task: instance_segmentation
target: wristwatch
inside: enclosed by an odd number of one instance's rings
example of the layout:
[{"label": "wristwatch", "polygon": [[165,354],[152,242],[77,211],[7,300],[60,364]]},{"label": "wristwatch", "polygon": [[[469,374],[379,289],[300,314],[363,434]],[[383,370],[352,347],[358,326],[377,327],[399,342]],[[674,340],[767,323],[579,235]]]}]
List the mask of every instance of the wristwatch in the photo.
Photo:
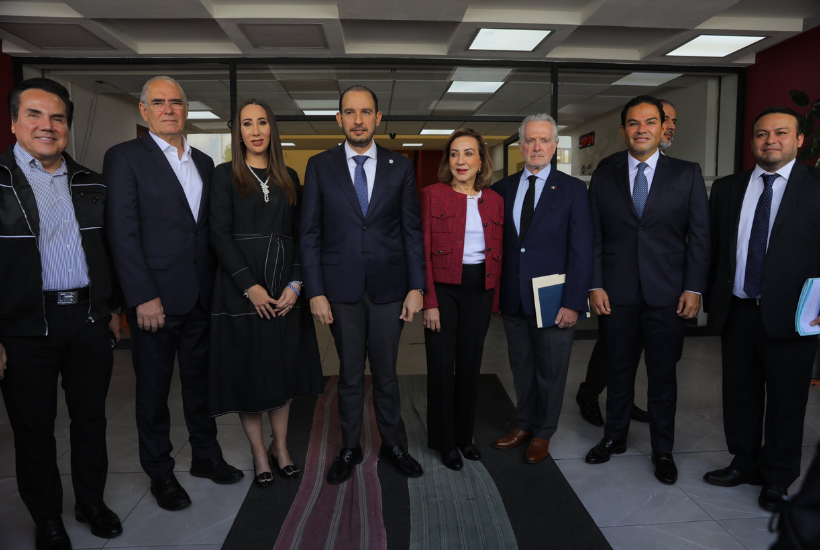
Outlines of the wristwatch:
[{"label": "wristwatch", "polygon": [[421,289],[414,289],[416,290],[423,296],[425,294],[425,290]]}]

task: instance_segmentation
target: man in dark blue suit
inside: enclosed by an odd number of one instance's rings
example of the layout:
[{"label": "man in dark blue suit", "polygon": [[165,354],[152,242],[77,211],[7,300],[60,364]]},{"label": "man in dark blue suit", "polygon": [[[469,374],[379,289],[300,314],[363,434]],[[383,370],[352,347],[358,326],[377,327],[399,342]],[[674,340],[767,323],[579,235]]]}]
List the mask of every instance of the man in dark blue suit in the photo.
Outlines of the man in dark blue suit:
[{"label": "man in dark blue suit", "polygon": [[594,171],[589,193],[595,234],[590,303],[605,333],[609,358],[607,410],[604,437],[587,455],[586,462],[595,464],[608,461],[612,454],[625,452],[631,410],[634,402],[634,380],[643,344],[649,381],[648,402],[650,433],[656,478],[669,485],[677,480],[677,471],[672,455],[677,391],[675,370],[682,353],[685,323],[697,314],[707,282],[710,258],[709,210],[705,186],[699,165],[661,155],[658,147],[663,131],[664,110],[661,101],[647,96],[639,96],[629,101],[621,113],[621,130],[629,152]]},{"label": "man in dark blue suit", "polygon": [[396,367],[400,334],[404,323],[411,322],[422,307],[422,296],[426,289],[425,264],[418,197],[412,165],[407,158],[376,145],[373,136],[381,118],[376,95],[364,86],[353,86],[341,94],[337,121],[346,136],[345,144],[312,157],[307,165],[301,217],[300,246],[305,288],[315,320],[331,327],[340,361],[338,396],[343,448],[328,472],[327,479],[330,484],[342,483],[352,475],[353,467],[363,459],[360,441],[364,400],[364,374],[366,358],[370,360],[376,417],[381,439],[380,457],[394,465],[404,476],[417,477],[422,475],[422,468],[399,444],[400,403]]},{"label": "man in dark blue suit", "polygon": [[238,481],[244,474],[225,462],[216,437],[216,422],[207,415],[210,306],[215,268],[215,260],[210,249],[208,220],[210,180],[214,165],[210,157],[190,146],[182,135],[187,117],[187,102],[183,91],[176,81],[167,77],[156,77],[146,83],[141,93],[139,109],[150,130],[145,136],[112,147],[105,155],[103,171],[109,184],[107,210],[108,236],[127,307],[126,315],[131,328],[132,354],[137,381],[136,394],[136,412],[141,466],[152,479],[151,490],[161,507],[168,510],[180,510],[190,505],[190,498],[173,475],[174,460],[171,456],[170,415],[167,403],[175,360],[178,355],[184,412],[192,451],[191,474],[225,484]]},{"label": "man in dark blue suit", "polygon": [[[548,456],[549,440],[556,431],[562,403],[575,326],[580,312],[588,312],[587,296],[591,270],[592,228],[586,187],[583,182],[553,169],[550,164],[558,143],[557,129],[554,119],[545,113],[525,117],[519,132],[519,144],[526,163],[525,169],[496,183],[493,187],[505,200],[504,246],[500,302],[517,399],[517,427],[494,443],[498,449],[513,449],[532,437],[525,456],[528,463],[539,463]],[[552,327],[546,319],[543,328],[537,327],[532,279],[552,274],[566,274],[562,305]]]}]

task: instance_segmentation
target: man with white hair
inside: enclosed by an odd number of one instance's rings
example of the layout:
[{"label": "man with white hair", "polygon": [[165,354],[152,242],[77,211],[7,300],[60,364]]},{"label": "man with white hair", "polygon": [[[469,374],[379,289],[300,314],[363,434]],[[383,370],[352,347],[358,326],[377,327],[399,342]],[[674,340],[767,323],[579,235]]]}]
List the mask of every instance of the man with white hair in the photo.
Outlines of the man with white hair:
[{"label": "man with white hair", "polygon": [[[524,170],[500,181],[491,188],[505,198],[504,244],[500,302],[517,400],[516,425],[511,432],[495,441],[494,446],[500,449],[512,449],[531,439],[524,458],[529,463],[539,463],[548,456],[549,442],[556,430],[561,409],[575,326],[579,313],[588,311],[587,294],[591,276],[592,246],[592,225],[586,186],[583,182],[556,170],[550,164],[558,144],[557,125],[550,115],[536,114],[525,118],[519,131],[519,145],[526,164]],[[542,329],[537,324],[532,279],[553,274],[567,275],[560,308],[555,319],[544,319]]]},{"label": "man with white hair", "polygon": [[218,442],[215,420],[207,415],[210,306],[216,262],[209,244],[209,188],[214,164],[210,157],[190,146],[183,135],[188,112],[187,100],[180,84],[168,77],[154,77],[144,85],[138,108],[150,131],[142,137],[114,146],[105,155],[103,171],[109,185],[107,212],[109,242],[125,299],[127,320],[131,328],[132,354],[136,378],[136,415],[141,466],[152,479],[151,490],[161,508],[178,511],[191,505],[190,497],[175,478],[170,437],[170,416],[167,402],[176,358],[179,364],[184,414],[192,450],[191,475],[206,478],[221,484],[234,483],[243,477],[243,473],[225,462]]}]

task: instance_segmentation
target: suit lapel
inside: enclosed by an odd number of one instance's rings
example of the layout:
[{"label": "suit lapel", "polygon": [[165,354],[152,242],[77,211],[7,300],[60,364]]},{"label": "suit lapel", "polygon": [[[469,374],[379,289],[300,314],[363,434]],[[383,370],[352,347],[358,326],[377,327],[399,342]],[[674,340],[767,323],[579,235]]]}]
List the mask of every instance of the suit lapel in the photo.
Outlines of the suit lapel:
[{"label": "suit lapel", "polygon": [[731,217],[730,220],[732,233],[730,239],[730,263],[731,269],[730,273],[735,274],[737,267],[737,243],[740,219],[743,203],[748,186],[752,171],[750,170],[737,175],[735,181],[732,186],[730,200],[730,213]]},{"label": "suit lapel", "polygon": [[[645,216],[647,211],[651,211],[652,205],[658,200],[658,196],[662,195],[664,191],[663,190],[666,185],[669,174],[669,160],[663,155],[660,154],[655,168],[655,172],[644,209],[644,214]],[[634,208],[634,201],[633,203],[633,210]]]},{"label": "suit lapel", "polygon": [[355,191],[353,182],[351,179],[347,160],[344,145],[340,145],[333,152],[335,168],[331,171],[341,189],[342,193],[348,200],[355,211],[363,218],[361,208]]},{"label": "suit lapel", "polygon": [[377,145],[376,156],[377,161],[375,179],[373,183],[373,188],[368,207],[368,217],[373,212],[389,181],[389,177],[393,167],[392,160],[388,158],[387,152]]},{"label": "suit lapel", "polygon": [[173,171],[165,154],[154,141],[150,134],[145,134],[143,139],[152,161],[161,174],[163,175],[168,184],[174,188],[184,207],[191,217],[192,221],[194,220],[193,214],[181,184]]},{"label": "suit lapel", "polygon": [[621,194],[629,209],[636,218],[638,218],[637,212],[635,209],[631,194],[629,180],[629,170],[628,163],[625,155],[623,158],[619,159],[615,168],[615,183],[618,190]]},{"label": "suit lapel", "polygon": [[210,194],[210,177],[204,177],[207,172],[202,155],[198,150],[191,148],[191,155],[203,184],[199,210],[196,220],[198,225],[202,222],[208,207]]},{"label": "suit lapel", "polygon": [[520,244],[519,234],[515,227],[513,210],[518,188],[523,171],[510,176],[510,177],[504,189],[505,191],[503,198],[505,207],[505,225],[511,228],[510,233],[514,235],[516,242],[516,249]]},{"label": "suit lapel", "polygon": [[557,170],[552,167],[546,180],[534,212],[527,234],[524,238],[525,242],[529,235],[533,233],[532,228],[536,226],[540,219],[548,209],[550,204],[555,198],[557,191]]},{"label": "suit lapel", "polygon": [[785,189],[783,197],[774,222],[769,240],[770,244],[782,228],[785,219],[792,214],[799,201],[805,185],[805,179],[806,171],[803,165],[798,162],[795,162]]}]

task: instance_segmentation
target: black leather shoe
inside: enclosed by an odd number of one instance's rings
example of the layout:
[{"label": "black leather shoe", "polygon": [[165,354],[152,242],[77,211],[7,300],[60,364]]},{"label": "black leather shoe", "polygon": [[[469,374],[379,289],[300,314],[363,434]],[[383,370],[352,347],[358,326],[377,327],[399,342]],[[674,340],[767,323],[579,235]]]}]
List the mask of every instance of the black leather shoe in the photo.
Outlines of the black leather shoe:
[{"label": "black leather shoe", "polygon": [[581,398],[580,394],[576,394],[576,402],[579,406],[582,417],[588,422],[596,426],[603,426],[604,422],[600,408],[597,401],[588,401]]},{"label": "black leather shoe", "polygon": [[121,535],[123,531],[121,522],[117,515],[106,506],[105,503],[95,504],[87,504],[75,503],[75,519],[82,524],[88,522],[91,528],[91,533],[95,536],[103,538],[113,538]]},{"label": "black leather shoe", "polygon": [[394,466],[401,474],[411,478],[416,478],[422,476],[423,472],[422,468],[418,462],[410,456],[408,452],[404,450],[401,445],[397,445],[391,448],[381,445],[379,453],[379,457],[385,460]]},{"label": "black leather shoe", "polygon": [[633,403],[631,411],[631,419],[638,422],[645,423],[649,423],[649,417],[648,412],[641,409]]},{"label": "black leather shoe", "polygon": [[706,482],[713,485],[724,487],[734,487],[743,484],[758,485],[762,485],[762,478],[759,473],[748,475],[742,473],[734,469],[730,466],[725,468],[708,472],[702,477]]},{"label": "black leather shoe", "polygon": [[673,458],[672,453],[662,453],[652,452],[652,461],[655,466],[655,470],[654,474],[657,479],[663,483],[671,485],[675,483],[678,477],[678,472]]},{"label": "black leather shoe", "polygon": [[626,441],[614,441],[606,437],[603,437],[596,446],[589,451],[585,458],[585,462],[591,464],[598,464],[607,462],[613,454],[620,454],[626,451]]},{"label": "black leather shoe", "polygon": [[343,448],[328,471],[327,476],[327,482],[330,484],[340,484],[350,478],[353,472],[354,466],[361,463],[363,459],[362,447],[358,446],[353,449]]},{"label": "black leather shoe", "polygon": [[453,451],[443,452],[442,455],[442,461],[446,467],[452,470],[459,471],[463,469],[463,462],[460,455],[458,451],[452,450]]},{"label": "black leather shoe", "polygon": [[231,484],[237,482],[244,477],[244,473],[226,462],[222,456],[217,458],[202,460],[192,460],[190,472],[192,476],[209,479],[218,484]]},{"label": "black leather shoe", "polygon": [[155,497],[159,506],[165,510],[174,511],[181,510],[191,505],[191,501],[189,496],[179,483],[172,472],[171,472],[152,479],[151,488],[151,492]]},{"label": "black leather shoe", "polygon": [[64,526],[61,515],[55,514],[50,516],[36,526],[36,533],[35,537],[36,545],[36,550],[72,550],[72,546]]},{"label": "black leather shoe", "polygon": [[761,491],[758,501],[761,508],[770,512],[779,512],[787,498],[788,493],[785,487],[765,484]]},{"label": "black leather shoe", "polygon": [[475,461],[480,460],[481,455],[478,449],[472,444],[464,446],[460,446],[459,449],[464,458]]}]

